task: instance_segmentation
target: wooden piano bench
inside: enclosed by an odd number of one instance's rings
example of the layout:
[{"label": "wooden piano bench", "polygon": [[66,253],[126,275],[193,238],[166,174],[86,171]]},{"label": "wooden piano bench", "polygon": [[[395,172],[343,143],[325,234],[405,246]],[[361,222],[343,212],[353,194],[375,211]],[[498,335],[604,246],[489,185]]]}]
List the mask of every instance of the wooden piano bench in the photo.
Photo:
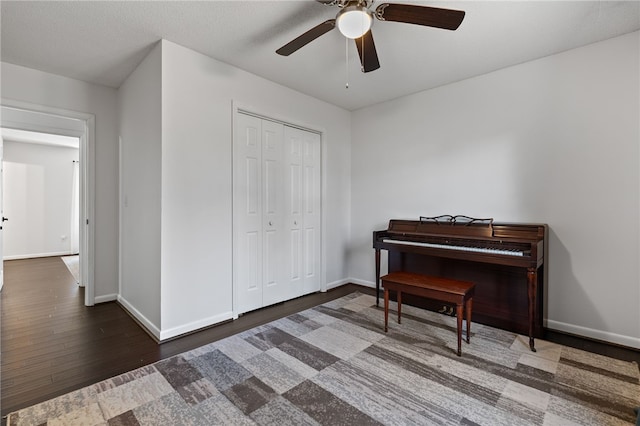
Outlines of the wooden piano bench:
[{"label": "wooden piano bench", "polygon": [[402,293],[428,298],[456,305],[457,327],[457,340],[458,346],[457,355],[461,356],[462,325],[463,313],[466,313],[466,342],[470,343],[470,327],[472,311],[472,303],[475,287],[474,283],[401,271],[389,273],[381,278],[384,291],[384,331],[388,332],[389,291],[396,291],[397,301],[398,323],[401,324]]}]

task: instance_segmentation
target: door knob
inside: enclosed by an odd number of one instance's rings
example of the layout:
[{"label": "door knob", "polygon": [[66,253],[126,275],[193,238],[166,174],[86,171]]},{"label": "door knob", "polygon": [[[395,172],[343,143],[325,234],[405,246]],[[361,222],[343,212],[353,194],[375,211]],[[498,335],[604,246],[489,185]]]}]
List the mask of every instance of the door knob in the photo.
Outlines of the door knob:
[{"label": "door knob", "polygon": [[270,220],[268,224],[270,225],[268,226],[272,226],[272,222]]},{"label": "door knob", "polygon": [[8,218],[4,217],[2,217],[2,222],[7,221],[8,221]]}]

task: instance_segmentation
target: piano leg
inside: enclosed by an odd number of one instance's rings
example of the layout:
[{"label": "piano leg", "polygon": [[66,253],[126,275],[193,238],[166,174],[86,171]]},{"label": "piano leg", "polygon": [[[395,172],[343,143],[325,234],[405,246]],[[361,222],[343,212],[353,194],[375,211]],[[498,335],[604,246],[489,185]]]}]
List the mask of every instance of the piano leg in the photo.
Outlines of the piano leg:
[{"label": "piano leg", "polygon": [[534,329],[536,306],[537,282],[537,273],[536,269],[532,268],[528,268],[527,276],[528,278],[528,297],[529,319],[529,344],[531,351],[536,352],[533,334],[534,334]]},{"label": "piano leg", "polygon": [[375,249],[375,257],[376,279],[376,306],[379,306],[380,281],[380,249]]},{"label": "piano leg", "polygon": [[463,317],[463,303],[459,302],[456,306],[457,328],[457,356],[461,356],[462,327]]},{"label": "piano leg", "polygon": [[385,288],[384,293],[384,331],[387,332],[388,330],[388,319],[389,299],[389,290]]},{"label": "piano leg", "polygon": [[465,302],[466,322],[466,342],[470,344],[470,330],[472,311],[472,306],[473,300],[474,299],[470,298]]}]

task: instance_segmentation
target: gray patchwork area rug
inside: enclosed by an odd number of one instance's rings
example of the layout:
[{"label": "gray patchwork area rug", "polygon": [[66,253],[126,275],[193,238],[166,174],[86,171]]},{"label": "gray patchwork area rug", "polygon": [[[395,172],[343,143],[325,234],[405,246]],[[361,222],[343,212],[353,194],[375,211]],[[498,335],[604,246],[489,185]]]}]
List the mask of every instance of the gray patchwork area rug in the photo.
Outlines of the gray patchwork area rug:
[{"label": "gray patchwork area rug", "polygon": [[11,414],[8,419],[8,425],[224,425],[374,425],[622,425],[635,423],[634,407],[640,405],[640,373],[637,364],[617,360],[539,340],[537,353],[529,352],[527,337],[472,323],[471,344],[463,343],[462,358],[454,355],[457,347],[455,318],[407,306],[403,308],[403,324],[397,324],[393,315],[388,334],[383,332],[383,310],[376,307],[374,296],[354,293],[331,302],[156,363]]}]

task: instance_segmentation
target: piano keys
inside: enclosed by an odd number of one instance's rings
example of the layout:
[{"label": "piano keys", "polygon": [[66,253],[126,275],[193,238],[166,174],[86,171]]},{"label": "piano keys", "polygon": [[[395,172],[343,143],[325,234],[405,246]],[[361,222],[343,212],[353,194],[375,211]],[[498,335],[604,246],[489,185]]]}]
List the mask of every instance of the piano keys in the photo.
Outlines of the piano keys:
[{"label": "piano keys", "polygon": [[524,256],[526,252],[516,249],[518,248],[500,249],[478,246],[479,245],[463,246],[452,245],[437,243],[427,243],[415,241],[408,241],[388,239],[384,239],[383,242],[385,243],[409,245],[424,247],[452,250],[467,251],[472,252],[516,256]]},{"label": "piano keys", "polygon": [[[387,250],[389,257],[389,272],[404,270],[472,282],[476,284],[473,321],[493,326],[529,336],[530,350],[535,351],[534,337],[542,337],[543,299],[546,282],[547,224],[494,223],[492,219],[476,219],[463,216],[447,216],[422,217],[418,220],[390,220],[388,229],[373,232],[373,246],[375,250],[377,303],[379,302],[380,280],[380,251]],[[406,302],[438,311],[443,306],[415,298]]]}]

